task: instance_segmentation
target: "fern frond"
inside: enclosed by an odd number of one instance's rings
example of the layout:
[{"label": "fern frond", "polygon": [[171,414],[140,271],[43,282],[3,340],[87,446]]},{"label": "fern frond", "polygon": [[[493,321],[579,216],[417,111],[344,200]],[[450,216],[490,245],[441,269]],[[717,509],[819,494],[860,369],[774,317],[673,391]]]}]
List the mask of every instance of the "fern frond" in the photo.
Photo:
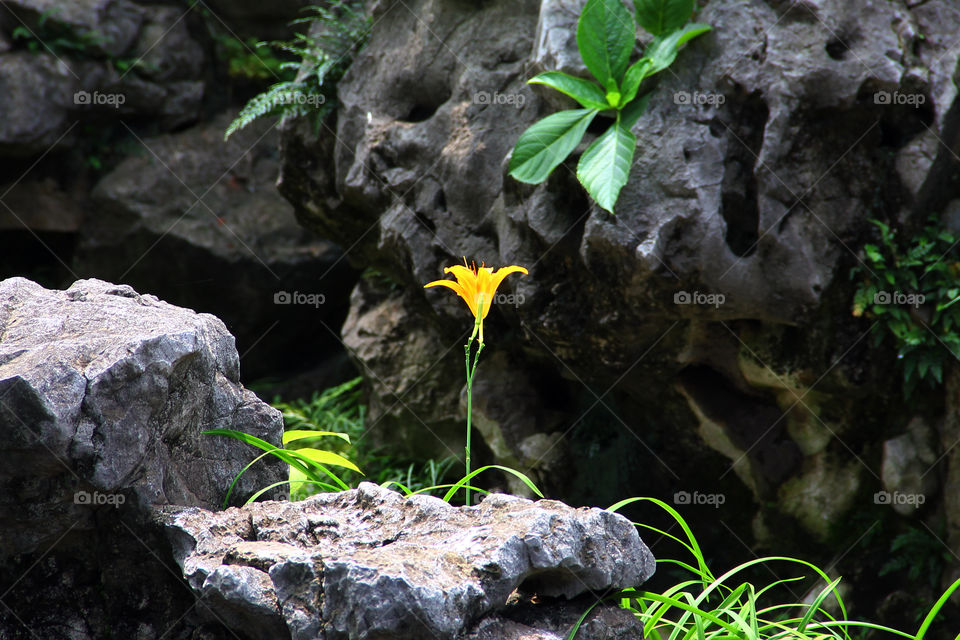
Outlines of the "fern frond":
[{"label": "fern frond", "polygon": [[335,0],[329,7],[311,6],[306,8],[314,14],[295,20],[290,24],[311,24],[307,34],[297,33],[293,40],[273,42],[269,45],[300,58],[299,62],[283,63],[281,70],[298,70],[300,79],[277,83],[248,102],[226,130],[224,139],[262,117],[291,117],[308,116],[313,119],[314,131],[318,131],[322,120],[333,108],[334,86],[346,72],[356,51],[365,43],[372,23],[364,11],[362,0]]}]

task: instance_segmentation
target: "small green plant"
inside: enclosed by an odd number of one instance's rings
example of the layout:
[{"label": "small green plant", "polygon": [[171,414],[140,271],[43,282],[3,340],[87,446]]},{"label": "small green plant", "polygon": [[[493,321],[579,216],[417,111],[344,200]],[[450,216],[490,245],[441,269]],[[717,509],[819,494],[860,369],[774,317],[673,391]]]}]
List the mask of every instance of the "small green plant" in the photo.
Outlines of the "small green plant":
[{"label": "small green plant", "polygon": [[349,430],[355,430],[357,423],[362,425],[364,409],[359,403],[359,388],[360,378],[345,383],[315,394],[311,399],[277,404],[283,415],[285,426],[281,448],[244,432],[226,429],[208,430],[204,434],[226,436],[246,443],[265,451],[240,471],[231,483],[224,501],[225,508],[240,477],[258,461],[268,455],[272,455],[286,462],[290,468],[288,480],[272,484],[254,493],[246,502],[252,502],[268,491],[285,484],[290,485],[290,500],[301,500],[320,491],[337,491],[349,489],[349,485],[328,467],[335,467],[363,474],[355,464],[336,451],[318,448],[320,439],[335,438],[350,444]]},{"label": "small green plant", "polygon": [[870,220],[880,230],[880,244],[865,244],[864,261],[850,272],[858,282],[853,303],[853,315],[875,320],[873,342],[876,347],[887,337],[892,339],[903,368],[905,394],[909,396],[920,381],[925,380],[932,388],[942,383],[944,370],[960,353],[960,305],[954,305],[960,297],[960,253],[956,247],[958,239],[953,233],[941,228],[936,217],[932,215],[924,228],[909,240],[899,239],[896,231],[887,224],[876,220]]},{"label": "small green plant", "polygon": [[909,581],[915,582],[925,577],[932,588],[939,584],[941,574],[945,566],[951,561],[952,557],[940,541],[930,532],[911,527],[907,531],[894,537],[889,548],[890,559],[883,565],[878,573],[879,576],[900,572],[905,572]]},{"label": "small green plant", "polygon": [[241,40],[229,34],[223,33],[217,33],[213,36],[217,46],[217,57],[227,62],[227,73],[232,78],[255,80],[266,80],[279,77],[285,73],[284,65],[286,63],[275,54],[269,43],[265,42],[258,42],[254,37]]},{"label": "small green plant", "polygon": [[[634,0],[635,13],[633,17],[620,0],[588,0],[578,20],[577,41],[579,51],[585,65],[597,83],[554,70],[540,74],[527,82],[549,86],[576,100],[583,108],[557,112],[534,124],[522,134],[515,145],[509,167],[509,174],[519,181],[532,184],[542,183],[577,147],[594,118],[600,114],[614,117],[612,125],[585,150],[578,163],[577,178],[597,205],[612,213],[621,189],[627,182],[637,140],[631,129],[646,109],[650,94],[639,97],[642,82],[669,67],[684,44],[712,28],[706,24],[688,23],[694,11],[695,0]],[[638,24],[655,37],[640,59],[630,65]]]},{"label": "small green plant", "polygon": [[[326,448],[327,452],[338,455],[346,454],[346,449],[352,445],[355,434],[362,433],[366,408],[361,402],[361,378],[357,377],[344,383],[327,389],[321,393],[315,392],[311,398],[298,400],[289,403],[275,402],[274,406],[282,412],[285,427],[284,444],[295,442],[295,446],[289,447],[296,451],[316,450],[320,438],[331,436],[341,439],[339,443],[335,442]],[[333,488],[326,484],[317,484],[301,468],[290,466],[290,500],[301,500],[322,491],[337,490],[346,487]],[[357,466],[338,465],[352,471],[359,476],[363,475]],[[341,474],[340,478],[347,487],[351,484],[348,478]]]},{"label": "small green plant", "polygon": [[[314,14],[293,21],[292,25],[307,24],[307,33],[297,33],[292,40],[265,43],[293,56],[297,61],[280,63],[279,68],[281,80],[250,100],[226,130],[225,138],[262,117],[309,117],[314,131],[318,132],[322,120],[334,107],[336,84],[347,70],[355,53],[366,41],[371,24],[360,0],[334,0],[329,7],[313,6],[307,7]],[[283,78],[284,73],[296,76]]]},{"label": "small green plant", "polygon": [[19,25],[12,30],[11,35],[14,42],[22,42],[29,52],[36,53],[47,51],[57,56],[64,55],[86,54],[91,47],[103,44],[107,40],[101,35],[92,31],[80,32],[68,25],[49,19],[61,9],[57,7],[42,11],[33,30],[24,25]]},{"label": "small green plant", "polygon": [[[873,623],[847,619],[846,607],[838,588],[841,578],[831,579],[822,569],[801,559],[780,556],[760,558],[743,563],[718,576],[707,567],[702,550],[687,523],[677,511],[658,499],[641,497],[624,500],[609,508],[612,512],[634,502],[650,502],[667,511],[682,529],[685,540],[652,526],[641,524],[637,525],[678,543],[693,556],[693,564],[675,559],[658,559],[657,563],[678,567],[690,577],[660,593],[635,589],[625,589],[611,598],[624,609],[632,612],[644,625],[643,637],[650,640],[850,640],[864,631],[913,640],[923,640],[948,599],[960,586],[960,579],[953,583],[942,595],[925,616],[914,635]],[[808,579],[804,576],[779,579],[759,586],[741,576],[755,567],[766,567],[774,577],[780,574],[772,568],[781,565],[796,567],[824,585],[810,603],[780,602],[774,596],[780,586]],[[568,640],[574,640],[580,627],[590,613],[591,606],[568,633]],[[839,619],[829,612],[831,603],[840,613]]]}]

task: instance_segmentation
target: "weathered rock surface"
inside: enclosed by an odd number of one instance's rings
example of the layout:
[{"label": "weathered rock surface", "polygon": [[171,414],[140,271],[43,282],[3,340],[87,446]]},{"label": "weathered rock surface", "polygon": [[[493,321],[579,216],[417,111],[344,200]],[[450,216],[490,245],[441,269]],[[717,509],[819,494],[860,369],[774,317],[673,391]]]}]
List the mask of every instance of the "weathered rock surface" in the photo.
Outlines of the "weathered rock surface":
[{"label": "weathered rock surface", "polygon": [[278,170],[276,154],[277,136],[268,120],[254,124],[224,141],[222,136],[233,116],[225,113],[207,123],[179,133],[143,140],[144,153],[131,155],[97,184],[92,193],[94,214],[86,219],[75,261],[77,275],[122,281],[181,305],[218,315],[236,337],[243,357],[255,348],[244,370],[247,378],[315,363],[339,346],[335,329],[325,330],[321,323],[339,327],[354,274],[335,245],[318,238],[298,225],[289,204],[279,195],[274,184]]},{"label": "weathered rock surface", "polygon": [[0,128],[0,155],[33,156],[68,147],[84,132],[77,122],[100,122],[121,116],[151,118],[152,126],[163,131],[180,127],[199,118],[205,85],[202,67],[203,51],[199,43],[191,37],[182,11],[171,7],[143,7],[125,0],[87,0],[65,3],[42,0],[17,0],[5,4],[0,20],[0,31],[10,34],[19,29],[19,37],[12,42],[22,48],[0,53],[0,105],[5,115]]},{"label": "weathered rock surface", "polygon": [[[955,199],[960,113],[955,79],[960,55],[950,35],[960,29],[960,9],[945,0],[908,4],[834,0],[813,3],[710,1],[696,17],[714,29],[685,48],[673,67],[657,79],[648,111],[633,128],[638,140],[632,172],[613,217],[590,204],[574,177],[577,152],[541,186],[521,185],[506,175],[508,157],[521,131],[558,107],[524,83],[545,67],[582,73],[572,34],[582,2],[562,0],[495,1],[479,4],[419,0],[402,7],[374,2],[374,32],[338,88],[336,136],[314,137],[302,123],[287,123],[280,187],[305,224],[337,240],[356,264],[373,264],[403,286],[369,306],[357,295],[346,335],[360,364],[379,381],[370,404],[396,408],[402,370],[427,371],[469,325],[462,303],[452,296],[419,288],[463,256],[492,265],[525,264],[531,272],[504,287],[524,303],[498,306],[488,317],[490,345],[511,357],[483,356],[491,393],[526,388],[536,397],[511,406],[525,416],[498,414],[492,399],[479,424],[497,461],[525,460],[532,467],[546,453],[587,449],[610,464],[584,464],[575,471],[607,474],[586,502],[621,499],[622,487],[642,484],[670,496],[682,477],[692,491],[744,496],[777,512],[785,531],[802,530],[822,541],[844,528],[835,526],[880,486],[876,433],[894,431],[890,420],[906,426],[897,371],[866,347],[869,324],[850,318],[850,267],[870,231],[869,218],[918,220]],[[357,335],[356,328],[385,320],[395,327],[412,326],[436,347],[398,358],[393,336]],[[424,405],[413,426],[424,439],[451,420],[448,404]],[[436,309],[429,328],[421,321],[425,304]],[[817,483],[839,479],[842,491],[823,490]],[[535,457],[521,452],[523,443],[537,444]]]},{"label": "weathered rock surface", "polygon": [[[152,296],[141,296],[130,287],[96,280],[79,281],[66,291],[49,290],[20,277],[0,282],[0,524],[0,559],[46,548],[70,531],[95,528],[95,512],[89,505],[192,505],[214,508],[221,504],[231,480],[253,456],[248,445],[202,434],[208,428],[229,428],[244,431],[279,445],[282,428],[281,415],[242,387],[239,380],[239,362],[233,338],[217,318],[164,303]],[[268,460],[249,471],[237,486],[239,498],[284,477],[284,465]]]},{"label": "weathered rock surface", "polygon": [[358,489],[336,494],[323,494],[299,503],[258,503],[217,513],[194,508],[171,513],[165,517],[175,556],[188,582],[219,618],[241,637],[258,637],[287,628],[292,639],[345,640],[455,638],[477,622],[476,638],[532,638],[521,623],[496,616],[515,590],[538,594],[544,598],[565,597],[640,584],[654,572],[654,559],[627,518],[597,509],[573,509],[555,501],[532,501],[505,495],[493,494],[473,508],[457,508],[430,496],[407,497],[365,482]]}]

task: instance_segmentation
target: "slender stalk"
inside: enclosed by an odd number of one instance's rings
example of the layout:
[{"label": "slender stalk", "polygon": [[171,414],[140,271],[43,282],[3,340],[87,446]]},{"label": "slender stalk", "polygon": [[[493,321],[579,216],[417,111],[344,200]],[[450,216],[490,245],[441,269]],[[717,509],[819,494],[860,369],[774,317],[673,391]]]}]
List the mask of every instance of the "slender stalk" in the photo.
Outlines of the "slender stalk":
[{"label": "slender stalk", "polygon": [[[465,475],[469,475],[471,471],[472,401],[472,385],[480,354],[485,343],[479,341],[472,368],[470,362],[470,356],[473,343],[480,329],[482,321],[482,300],[478,308],[474,329],[465,347],[465,362],[467,386],[467,407],[466,430],[465,463],[466,471]],[[471,493],[468,484],[465,488],[466,494],[466,506],[471,506]]]}]

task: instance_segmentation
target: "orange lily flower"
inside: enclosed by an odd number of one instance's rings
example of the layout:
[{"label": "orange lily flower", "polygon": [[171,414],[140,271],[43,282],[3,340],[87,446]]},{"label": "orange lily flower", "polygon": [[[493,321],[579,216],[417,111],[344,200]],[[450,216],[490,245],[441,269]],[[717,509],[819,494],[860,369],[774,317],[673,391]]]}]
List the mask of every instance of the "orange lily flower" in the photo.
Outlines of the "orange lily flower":
[{"label": "orange lily flower", "polygon": [[475,264],[471,267],[466,266],[466,259],[464,266],[456,265],[444,269],[444,273],[453,273],[457,282],[449,280],[439,280],[428,283],[423,287],[446,286],[458,294],[467,304],[477,321],[479,328],[479,342],[483,345],[483,319],[487,316],[497,290],[504,278],[511,273],[518,273],[528,274],[527,269],[521,266],[513,265],[494,270],[483,265],[477,269]]}]

